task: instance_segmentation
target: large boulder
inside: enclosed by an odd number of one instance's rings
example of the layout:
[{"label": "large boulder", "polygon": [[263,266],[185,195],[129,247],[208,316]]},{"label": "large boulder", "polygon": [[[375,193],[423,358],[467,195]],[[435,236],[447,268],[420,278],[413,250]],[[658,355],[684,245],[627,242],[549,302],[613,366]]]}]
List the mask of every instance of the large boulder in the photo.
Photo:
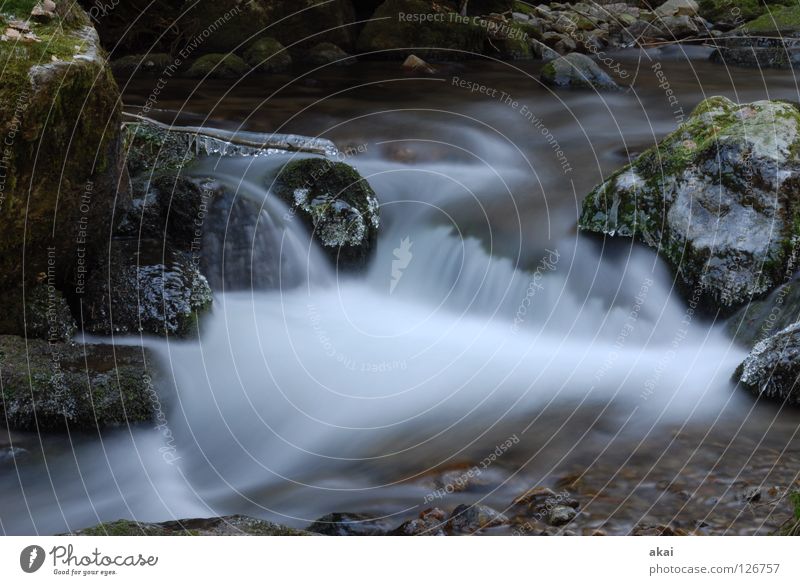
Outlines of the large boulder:
[{"label": "large boulder", "polygon": [[800,387],[797,382],[800,375],[800,323],[796,323],[758,343],[735,372],[735,380],[756,395],[779,401],[791,405],[800,406]]},{"label": "large boulder", "polygon": [[577,53],[572,53],[546,63],[542,69],[540,77],[543,83],[552,86],[562,88],[575,88],[605,90],[614,90],[619,88],[615,81],[593,60],[588,56]]},{"label": "large boulder", "polygon": [[723,97],[715,97],[702,102],[678,129],[593,190],[584,201],[579,223],[580,229],[612,236],[635,237],[658,251],[677,273],[678,282],[695,301],[709,310],[731,311],[752,298],[764,294],[782,282],[800,229],[800,203],[796,196],[800,183],[800,111],[796,105],[779,101],[763,101],[738,105]]},{"label": "large boulder", "polygon": [[298,213],[312,232],[313,236],[338,266],[347,269],[361,268],[365,266],[376,241],[380,221],[378,199],[367,181],[352,167],[344,163],[324,158],[309,158],[289,162],[282,168],[273,185],[273,192]]},{"label": "large boulder", "polygon": [[749,22],[742,26],[740,32],[746,34],[757,36],[784,35],[790,35],[800,31],[800,6],[792,3],[786,3],[792,5],[786,6],[777,6],[767,11],[759,17]]},{"label": "large boulder", "polygon": [[147,365],[152,359],[142,347],[47,342],[13,336],[0,336],[0,372],[3,382],[0,392],[0,418],[11,430],[29,430],[43,432],[68,430],[75,431],[90,431],[105,427],[132,424],[154,420],[158,403]]},{"label": "large boulder", "polygon": [[[116,198],[125,198],[124,187],[118,190],[123,167],[120,151],[120,111],[119,92],[88,16],[76,4],[60,2],[57,16],[46,22],[19,20],[13,22],[20,30],[26,29],[33,40],[22,42],[10,37],[0,41],[0,60],[4,64],[0,89],[0,131],[3,143],[0,179],[0,291],[4,306],[0,313],[0,333],[25,334],[20,317],[24,311],[36,311],[30,304],[33,286],[43,282],[58,295],[71,299],[75,291],[67,283],[85,269],[86,251],[104,239]],[[30,3],[22,2],[3,7],[4,13],[25,8],[30,14]]]}]

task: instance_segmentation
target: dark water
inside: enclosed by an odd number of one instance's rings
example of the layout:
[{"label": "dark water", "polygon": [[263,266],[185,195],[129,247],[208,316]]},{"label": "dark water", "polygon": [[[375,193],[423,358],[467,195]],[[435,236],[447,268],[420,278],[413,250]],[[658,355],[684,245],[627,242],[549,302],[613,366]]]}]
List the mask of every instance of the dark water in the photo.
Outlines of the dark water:
[{"label": "dark water", "polygon": [[[314,253],[303,261],[321,279],[292,290],[218,295],[198,344],[148,341],[175,382],[160,389],[181,460],[169,465],[158,455],[165,438],[149,428],[113,431],[99,437],[14,437],[28,453],[0,466],[0,529],[7,533],[53,533],[122,517],[154,521],[242,512],[300,527],[332,511],[370,512],[397,524],[433,504],[450,511],[456,504],[482,502],[514,517],[513,498],[537,484],[568,491],[581,502],[581,513],[570,528],[623,533],[639,522],[667,523],[711,533],[766,533],[777,528],[789,511],[782,494],[799,477],[798,413],[755,401],[730,383],[731,372],[744,356],[713,320],[691,314],[673,288],[672,275],[653,253],[627,241],[604,243],[576,235],[575,223],[583,196],[605,176],[663,137],[703,98],[721,94],[737,100],[798,99],[796,80],[787,72],[732,70],[706,62],[703,49],[616,54],[633,87],[617,93],[550,91],[536,81],[538,64],[477,62],[443,65],[440,76],[411,78],[394,63],[370,63],[304,75],[249,78],[236,82],[170,80],[149,115],[168,122],[320,136],[332,139],[373,186],[382,202],[382,233],[374,261],[363,277],[336,279]],[[266,197],[265,185],[288,156],[268,159],[209,160],[198,173],[217,175],[251,197]],[[126,107],[137,113],[152,91],[156,80],[137,79],[124,88]],[[395,290],[391,288],[393,252],[407,238],[414,254]],[[480,473],[445,497],[435,495],[476,464]],[[466,82],[485,87],[470,93]]]}]

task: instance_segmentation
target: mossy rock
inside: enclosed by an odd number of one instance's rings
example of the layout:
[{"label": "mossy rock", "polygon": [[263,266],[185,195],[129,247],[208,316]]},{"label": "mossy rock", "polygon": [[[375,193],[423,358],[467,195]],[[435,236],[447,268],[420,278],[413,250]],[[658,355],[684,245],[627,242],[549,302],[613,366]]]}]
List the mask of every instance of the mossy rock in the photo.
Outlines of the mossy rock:
[{"label": "mossy rock", "polygon": [[141,75],[161,75],[167,68],[176,63],[176,59],[166,53],[152,53],[150,54],[139,54],[129,55],[116,59],[111,62],[111,68],[114,74],[120,77],[129,77],[136,74]]},{"label": "mossy rock", "polygon": [[233,54],[212,53],[203,56],[194,61],[185,74],[189,78],[236,79],[245,75],[250,69],[243,59]]},{"label": "mossy rock", "polygon": [[584,201],[579,223],[580,229],[615,236],[634,237],[656,249],[676,272],[679,284],[690,297],[707,310],[729,313],[751,299],[765,294],[781,283],[800,237],[800,203],[796,196],[800,183],[800,111],[795,104],[779,101],[763,101],[738,105],[723,97],[714,97],[703,101],[678,129],[593,190]]},{"label": "mossy rock", "polygon": [[795,33],[800,31],[800,6],[796,5],[786,6],[787,7],[774,6],[759,17],[743,25],[740,29],[742,33],[753,35],[773,35],[778,34],[783,35]]},{"label": "mossy rock", "polygon": [[730,0],[698,0],[699,15],[716,26],[729,29],[758,18],[766,12],[768,5],[772,10],[779,9],[781,4],[788,4],[788,0],[743,0],[738,0],[734,2]]},{"label": "mossy rock", "polygon": [[364,268],[376,240],[380,221],[378,199],[368,182],[352,167],[344,163],[322,158],[309,158],[290,162],[282,168],[274,184],[273,192],[296,210],[312,231],[314,237],[339,267],[346,269]]},{"label": "mossy rock", "polygon": [[112,522],[102,523],[92,527],[71,532],[70,536],[308,536],[312,533],[283,526],[268,521],[240,515],[233,515],[220,517],[187,519],[157,523],[147,523],[128,520],[119,520]]},{"label": "mossy rock", "polygon": [[410,14],[434,14],[431,3],[424,0],[386,0],[376,11],[373,18],[378,19],[370,22],[363,28],[358,41],[359,51],[377,53],[366,57],[404,59],[412,53],[422,58],[433,58],[459,60],[472,58],[484,52],[486,30],[473,22],[471,18],[466,22],[453,22],[457,15],[452,12],[437,12],[444,21],[424,22],[425,23],[401,21],[401,15]]},{"label": "mossy rock", "polygon": [[139,347],[65,343],[55,343],[12,336],[0,336],[0,371],[3,381],[0,404],[0,417],[12,430],[59,431],[68,428],[72,431],[90,431],[105,427],[139,423],[154,420],[154,391],[147,364],[150,360],[149,355],[144,349]]},{"label": "mossy rock", "polygon": [[355,63],[356,59],[352,57],[335,44],[326,42],[314,46],[308,50],[304,56],[304,61],[310,65],[317,67],[331,64],[338,66],[349,65]]},{"label": "mossy rock", "polygon": [[616,90],[620,89],[616,82],[593,60],[586,55],[578,53],[571,53],[546,63],[542,68],[540,76],[542,82],[553,87],[604,90]]},{"label": "mossy rock", "polygon": [[280,42],[271,37],[267,37],[258,40],[250,46],[248,50],[244,53],[244,59],[248,65],[254,70],[266,73],[276,73],[288,70],[292,64],[292,59],[289,53]]},{"label": "mossy rock", "polygon": [[[52,283],[61,294],[69,296],[66,281],[79,269],[83,250],[97,244],[107,232],[103,227],[111,216],[115,198],[126,188],[119,180],[123,170],[119,139],[120,115],[119,92],[95,33],[85,13],[74,3],[59,3],[59,17],[48,23],[31,22],[30,27],[42,42],[22,43],[0,42],[0,59],[3,63],[3,82],[0,86],[0,127],[5,138],[4,164],[6,168],[0,189],[0,289],[4,305],[22,313],[24,286],[29,291],[43,274],[52,275]],[[5,321],[0,324],[0,333],[23,334],[22,330]],[[5,4],[5,9],[30,11],[24,3]]]},{"label": "mossy rock", "polygon": [[188,167],[196,158],[196,153],[190,140],[183,134],[172,132],[167,129],[157,125],[143,121],[141,122],[129,122],[123,125],[123,150],[128,171],[130,176],[135,177],[142,174],[149,174],[157,172],[177,171]]}]

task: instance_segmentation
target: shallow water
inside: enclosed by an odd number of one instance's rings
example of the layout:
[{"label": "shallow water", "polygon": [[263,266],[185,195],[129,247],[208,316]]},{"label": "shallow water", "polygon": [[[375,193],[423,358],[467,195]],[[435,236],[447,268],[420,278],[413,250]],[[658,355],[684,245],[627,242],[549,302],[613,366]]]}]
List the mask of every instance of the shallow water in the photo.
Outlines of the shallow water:
[{"label": "shallow water", "polygon": [[[370,512],[397,524],[433,504],[446,509],[480,501],[512,516],[511,499],[537,484],[568,489],[583,505],[573,527],[625,532],[640,521],[678,524],[716,533],[769,533],[784,519],[776,495],[797,479],[799,413],[756,402],[729,381],[745,352],[730,341],[714,317],[696,315],[673,289],[672,274],[653,252],[625,240],[605,242],[576,235],[574,226],[582,197],[604,176],[675,128],[678,108],[687,113],[705,96],[721,94],[744,101],[767,98],[798,99],[796,81],[786,72],[729,71],[705,61],[702,50],[619,54],[636,90],[609,94],[548,91],[534,79],[538,64],[469,63],[453,65],[438,78],[410,79],[393,63],[376,63],[313,73],[296,81],[279,76],[225,83],[170,82],[151,116],[187,124],[323,136],[356,153],[346,157],[369,181],[381,200],[382,230],[375,257],[365,275],[336,277],[302,228],[267,191],[276,169],[293,156],[207,160],[199,174],[216,176],[241,195],[262,200],[275,230],[295,285],[276,290],[219,293],[197,343],[143,339],[158,355],[166,375],[159,387],[166,427],[115,430],[98,437],[13,437],[28,453],[0,464],[0,530],[8,534],[60,532],[123,517],[149,521],[244,512],[299,527],[333,511]],[[464,490],[440,498],[432,494],[448,482],[442,477],[485,461],[490,461]],[[128,106],[145,103],[154,80],[137,80],[124,90]],[[499,99],[458,88],[453,76],[494,88]],[[678,100],[670,103],[652,66],[658,62]],[[742,493],[761,486],[763,497],[754,504]],[[559,158],[548,134],[565,154]]]}]

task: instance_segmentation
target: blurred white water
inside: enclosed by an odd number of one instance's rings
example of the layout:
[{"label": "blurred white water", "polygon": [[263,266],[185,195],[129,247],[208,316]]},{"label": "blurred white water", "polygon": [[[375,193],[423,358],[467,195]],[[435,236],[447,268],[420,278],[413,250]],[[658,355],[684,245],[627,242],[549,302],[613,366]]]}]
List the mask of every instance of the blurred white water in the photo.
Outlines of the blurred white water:
[{"label": "blurred white water", "polygon": [[[744,355],[716,326],[700,319],[672,289],[672,275],[651,251],[624,241],[611,248],[569,232],[574,220],[572,184],[545,166],[549,154],[530,149],[530,161],[512,144],[489,130],[479,132],[448,121],[439,131],[457,145],[412,142],[419,148],[456,154],[413,164],[396,163],[377,148],[349,160],[368,179],[382,202],[382,232],[367,274],[338,277],[300,223],[267,190],[272,177],[289,156],[211,160],[198,173],[215,177],[239,195],[264,203],[259,227],[269,236],[253,242],[280,248],[282,289],[218,294],[198,341],[144,340],[157,354],[165,375],[160,391],[168,431],[146,427],[119,430],[99,437],[45,437],[19,466],[5,466],[0,477],[0,532],[19,534],[60,532],[122,517],[150,521],[245,512],[301,526],[330,511],[413,508],[421,503],[420,487],[404,482],[438,465],[491,451],[500,439],[516,434],[520,439],[514,458],[536,458],[536,471],[546,476],[552,465],[540,448],[556,459],[573,448],[602,419],[602,433],[643,436],[655,428],[692,421],[703,424],[749,412],[746,396],[734,392],[729,377]],[[518,202],[527,198],[540,213],[534,230],[518,216]],[[170,462],[162,456],[164,445],[174,446],[177,458]],[[550,214],[554,190],[561,203],[559,213]],[[486,118],[513,115],[498,106]],[[586,95],[569,98],[586,108]],[[595,132],[611,132],[598,123]]]}]

